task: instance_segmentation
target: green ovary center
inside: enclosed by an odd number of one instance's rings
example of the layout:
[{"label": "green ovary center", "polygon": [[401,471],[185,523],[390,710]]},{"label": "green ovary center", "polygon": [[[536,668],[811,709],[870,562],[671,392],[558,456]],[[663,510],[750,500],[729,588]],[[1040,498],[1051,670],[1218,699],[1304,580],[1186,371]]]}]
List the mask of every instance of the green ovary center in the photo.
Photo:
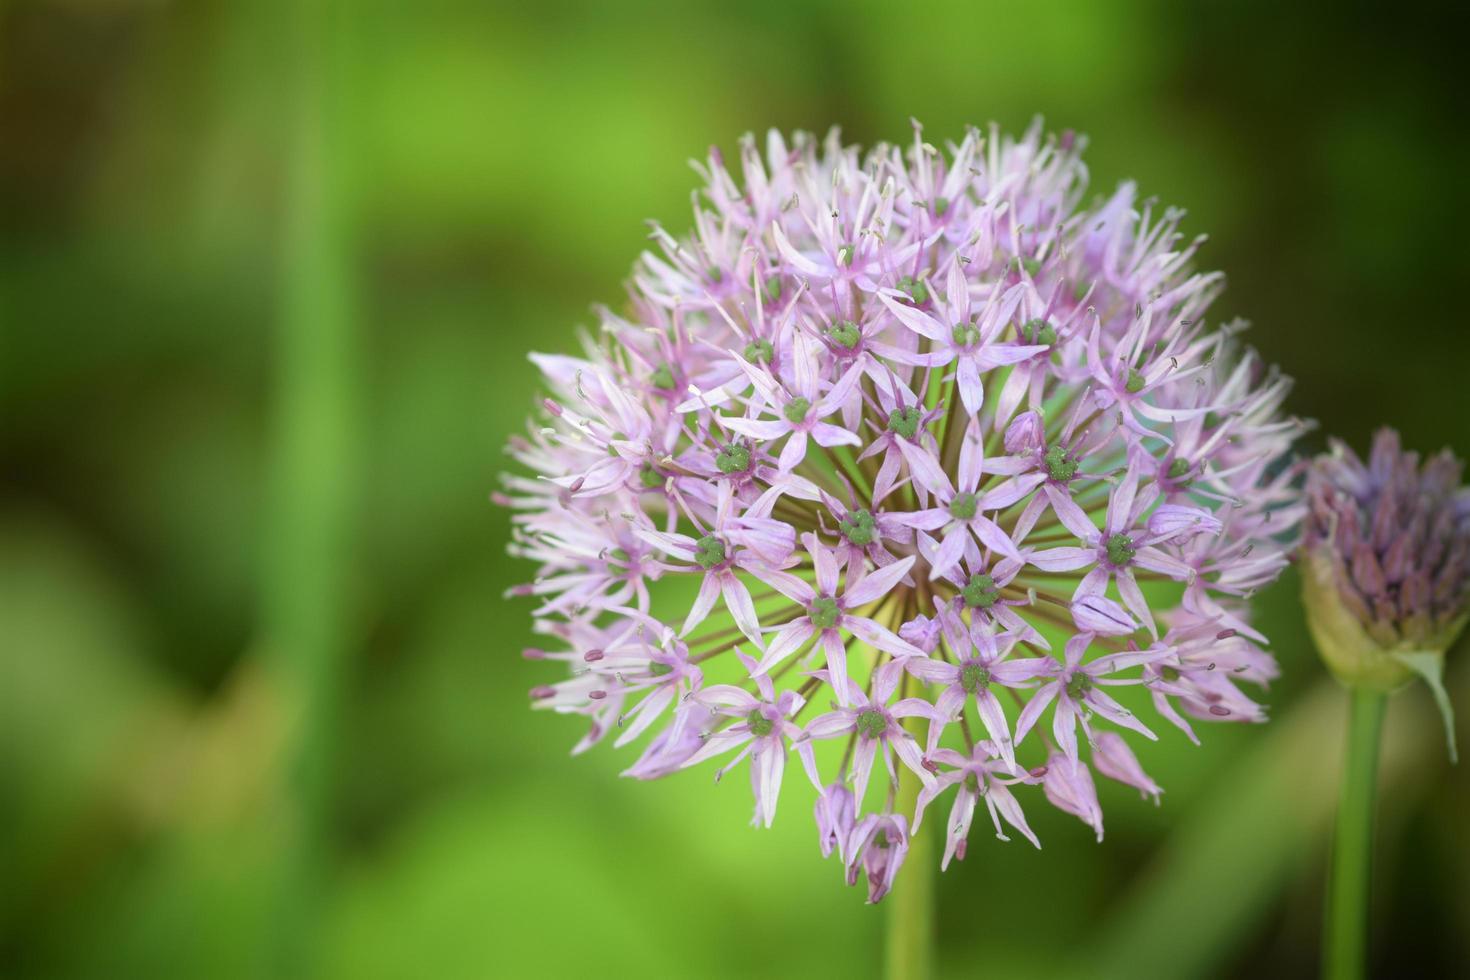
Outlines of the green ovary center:
[{"label": "green ovary center", "polygon": [[979,329],[973,324],[955,324],[952,329],[952,340],[956,346],[970,346],[978,342],[980,335]]},{"label": "green ovary center", "polygon": [[881,737],[885,734],[888,724],[886,717],[879,711],[871,707],[860,712],[857,716],[855,726],[858,734],[869,739],[876,739]]},{"label": "green ovary center", "polygon": [[709,570],[724,563],[727,556],[726,547],[723,541],[713,535],[707,535],[696,542],[695,560],[702,568]]},{"label": "green ovary center", "polygon": [[803,423],[809,413],[811,406],[810,400],[799,396],[786,405],[783,411],[785,418],[794,425]]},{"label": "green ovary center", "polygon": [[853,350],[861,340],[861,332],[855,323],[851,321],[841,321],[828,330],[827,335],[835,346],[848,350]]},{"label": "green ovary center", "polygon": [[834,628],[840,615],[840,610],[836,600],[830,597],[819,597],[812,602],[808,608],[808,615],[811,622],[818,629],[825,630]]},{"label": "green ovary center", "polygon": [[1066,692],[1071,699],[1080,700],[1093,689],[1093,683],[1091,676],[1085,673],[1077,673],[1068,682],[1066,686]]},{"label": "green ovary center", "polygon": [[716,458],[716,466],[722,473],[729,474],[745,471],[750,465],[750,451],[746,447],[732,444],[722,448]]},{"label": "green ovary center", "polygon": [[924,304],[928,298],[928,291],[926,286],[919,280],[906,276],[899,279],[897,283],[897,288],[908,294],[915,304]]},{"label": "green ovary center", "polygon": [[1046,320],[1039,318],[1035,318],[1026,322],[1021,329],[1022,336],[1030,345],[1054,345],[1057,341],[1057,334],[1054,327]]},{"label": "green ovary center", "polygon": [[765,363],[772,360],[774,351],[772,343],[768,340],[760,339],[746,345],[743,354],[746,360],[754,362]]},{"label": "green ovary center", "polygon": [[965,492],[955,495],[949,506],[949,512],[955,518],[961,520],[969,520],[975,516],[978,508],[978,498],[974,493]]},{"label": "green ovary center", "polygon": [[839,530],[851,544],[861,547],[871,544],[877,535],[874,518],[869,510],[858,510],[851,513],[848,518],[840,522]]},{"label": "green ovary center", "polygon": [[987,668],[977,662],[970,662],[961,667],[960,682],[962,689],[969,693],[974,693],[978,690],[986,689],[990,682],[990,673]]},{"label": "green ovary center", "polygon": [[889,430],[906,439],[912,440],[916,435],[920,427],[921,413],[916,405],[905,409],[896,409],[890,413],[888,426]]},{"label": "green ovary center", "polygon": [[967,605],[972,608],[988,608],[994,605],[998,599],[998,590],[992,576],[983,573],[972,576],[968,583],[961,591],[962,597]]},{"label": "green ovary center", "polygon": [[758,737],[768,736],[774,731],[775,723],[764,715],[760,709],[753,709],[747,718],[747,723],[752,734]]},{"label": "green ovary center", "polygon": [[1052,445],[1044,454],[1043,461],[1050,479],[1056,482],[1065,483],[1075,477],[1079,467],[1079,461],[1069,457],[1065,449],[1059,445]]},{"label": "green ovary center", "polygon": [[1106,552],[1108,560],[1112,565],[1120,567],[1128,565],[1134,558],[1136,554],[1136,549],[1131,538],[1125,535],[1116,534],[1109,537],[1106,543]]},{"label": "green ovary center", "polygon": [[1129,368],[1125,383],[1125,390],[1131,394],[1135,394],[1141,391],[1146,385],[1146,380],[1142,373],[1134,368]]}]

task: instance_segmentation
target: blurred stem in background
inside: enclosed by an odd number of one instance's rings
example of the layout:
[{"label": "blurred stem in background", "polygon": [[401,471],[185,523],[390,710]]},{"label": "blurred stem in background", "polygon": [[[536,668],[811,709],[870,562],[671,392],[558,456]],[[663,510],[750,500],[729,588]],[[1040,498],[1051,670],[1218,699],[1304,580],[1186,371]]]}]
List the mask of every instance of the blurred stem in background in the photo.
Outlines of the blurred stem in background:
[{"label": "blurred stem in background", "polygon": [[[1240,956],[1240,944],[1271,916],[1275,898],[1294,875],[1311,874],[1319,859],[1318,845],[1332,822],[1337,770],[1323,762],[1323,734],[1346,723],[1340,685],[1323,681],[1229,769],[1219,773],[1208,796],[1200,801],[1149,866],[1135,873],[1136,886],[1120,898],[1092,943],[1077,951],[1065,976],[1078,979],[1208,975]],[[1382,764],[1386,788],[1398,801],[1412,800],[1416,783],[1428,776],[1419,764],[1438,736],[1433,722],[1410,697],[1401,703],[1384,739]],[[1469,672],[1452,684],[1457,697],[1470,697]]]},{"label": "blurred stem in background", "polygon": [[263,635],[294,722],[283,777],[284,847],[273,936],[266,939],[264,975],[302,976],[313,970],[309,959],[324,886],[334,739],[346,649],[347,573],[354,509],[356,425],[352,193],[349,108],[346,103],[347,45],[351,34],[349,13],[336,0],[293,0],[278,8],[289,65],[284,117],[287,149],[279,319],[275,350],[273,496],[263,583]]},{"label": "blurred stem in background", "polygon": [[[888,900],[886,935],[885,939],[886,977],[890,980],[926,980],[931,976],[935,931],[934,914],[934,866],[936,859],[933,844],[934,835],[932,825],[925,833],[911,835],[909,851]],[[918,778],[904,767],[899,767],[900,788],[895,812],[913,814],[921,786]],[[918,739],[925,737],[918,719],[907,719],[906,724]]]},{"label": "blurred stem in background", "polygon": [[1362,687],[1352,689],[1341,793],[1334,834],[1332,863],[1329,875],[1324,946],[1324,975],[1335,980],[1357,980],[1365,975],[1369,894],[1373,846],[1374,807],[1381,732],[1388,696],[1383,692]]}]

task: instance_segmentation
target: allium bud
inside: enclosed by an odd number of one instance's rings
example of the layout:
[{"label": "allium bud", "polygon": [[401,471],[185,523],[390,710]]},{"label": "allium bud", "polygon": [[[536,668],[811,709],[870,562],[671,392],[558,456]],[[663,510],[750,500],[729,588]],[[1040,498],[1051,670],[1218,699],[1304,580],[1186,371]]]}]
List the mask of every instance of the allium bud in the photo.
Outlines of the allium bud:
[{"label": "allium bud", "polygon": [[862,819],[853,829],[847,847],[848,885],[856,884],[860,871],[865,872],[868,882],[868,903],[877,903],[890,891],[909,849],[909,835],[906,818],[900,814],[871,814]]},{"label": "allium bud", "polygon": [[[1303,424],[1279,412],[1291,384],[1206,317],[1224,277],[1192,267],[1201,240],[1181,236],[1182,213],[1143,202],[1130,183],[1089,205],[1080,139],[1046,139],[1037,125],[1018,140],[975,131],[940,150],[916,133],[911,147],[857,148],[801,134],[744,140],[736,175],[712,152],[689,237],[655,229],[622,312],[600,311],[600,333],[577,355],[533,354],[550,390],[544,414],[510,450],[527,472],[507,477],[502,500],[515,510],[513,553],[538,563],[535,580],[509,594],[534,597],[544,661],[563,661],[572,676],[532,691],[533,707],[583,717],[591,728],[575,750],[603,741],[648,743],[628,775],[652,779],[714,758],[749,769],[757,824],[771,823],[791,752],[822,796],[814,812],[823,854],[837,850],[854,881],[865,870],[873,901],[887,890],[925,806],[952,796],[944,861],[961,858],[981,799],[994,824],[1036,842],[1021,807],[1044,798],[1102,832],[1092,770],[1157,794],[1121,737],[1155,739],[1153,713],[1191,738],[1199,721],[1262,722],[1266,714],[1239,685],[1263,684],[1276,674],[1264,637],[1249,626],[1249,597],[1284,569],[1301,511],[1289,449]],[[918,796],[897,792],[899,778],[923,787]],[[1149,724],[1133,712],[1152,703]]]},{"label": "allium bud", "polygon": [[1470,618],[1470,489],[1460,484],[1464,465],[1446,450],[1420,464],[1418,453],[1402,451],[1399,435],[1389,428],[1378,431],[1366,465],[1345,444],[1333,439],[1330,452],[1313,461],[1306,484],[1308,511],[1303,538],[1303,591],[1310,629],[1322,657],[1336,676],[1349,686],[1391,691],[1419,675],[1431,686],[1451,732],[1451,755],[1455,754],[1448,700],[1441,683],[1444,654]]}]

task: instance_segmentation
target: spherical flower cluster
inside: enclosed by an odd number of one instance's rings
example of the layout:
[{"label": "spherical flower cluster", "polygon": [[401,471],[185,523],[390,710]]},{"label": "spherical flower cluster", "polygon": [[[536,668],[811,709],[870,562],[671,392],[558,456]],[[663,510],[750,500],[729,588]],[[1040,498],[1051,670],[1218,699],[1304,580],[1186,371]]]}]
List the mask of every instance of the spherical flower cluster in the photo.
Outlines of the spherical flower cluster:
[{"label": "spherical flower cluster", "polygon": [[[749,137],[741,146],[739,183],[712,150],[688,239],[653,230],[660,254],[645,254],[634,271],[627,313],[601,312],[601,333],[577,356],[533,354],[550,389],[543,420],[510,450],[532,475],[509,475],[498,501],[516,509],[513,552],[541,564],[534,581],[512,592],[536,597],[535,628],[549,640],[528,657],[566,662],[571,676],[531,690],[534,705],[584,717],[591,725],[575,752],[609,737],[620,747],[653,730],[627,775],[654,778],[719,757],[725,772],[748,759],[757,824],[770,825],[791,751],[818,790],[816,817],[822,854],[838,853],[853,884],[865,874],[874,902],[886,892],[930,803],[953,792],[943,864],[964,854],[975,808],[983,801],[1002,840],[1007,826],[1035,844],[1020,802],[1033,791],[1103,834],[1093,772],[1159,795],[1120,733],[1157,737],[1128,704],[1150,708],[1193,740],[1195,721],[1264,721],[1264,710],[1237,686],[1269,682],[1277,668],[1248,619],[1247,598],[1284,568],[1300,509],[1286,455],[1302,424],[1277,412],[1290,383],[1203,318],[1223,278],[1190,268],[1199,241],[1181,241],[1178,212],[1139,203],[1131,184],[1091,207],[1080,207],[1086,181],[1079,139],[971,133],[941,153],[916,130],[912,148],[880,145],[865,155],[837,140],[770,134],[763,157]],[[917,781],[917,806],[899,808],[899,779]]]}]

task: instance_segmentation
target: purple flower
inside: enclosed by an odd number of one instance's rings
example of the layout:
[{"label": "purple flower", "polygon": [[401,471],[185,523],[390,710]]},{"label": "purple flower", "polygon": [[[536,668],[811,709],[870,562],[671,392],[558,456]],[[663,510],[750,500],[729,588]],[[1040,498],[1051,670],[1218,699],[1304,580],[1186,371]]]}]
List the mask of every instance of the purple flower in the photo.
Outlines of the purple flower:
[{"label": "purple flower", "polygon": [[[759,532],[752,532],[751,525],[761,517],[754,512],[738,519],[733,516],[733,489],[727,484],[720,488],[715,519],[712,527],[695,526],[697,531],[707,531],[696,539],[693,535],[661,532],[637,526],[635,533],[642,539],[673,557],[694,563],[676,570],[703,572],[701,588],[685,619],[680,635],[687,635],[707,618],[717,599],[722,597],[737,627],[758,647],[762,645],[760,625],[750,592],[737,573],[743,570],[759,580],[775,573],[767,560],[780,544],[762,539]],[[749,546],[759,540],[765,548]]]},{"label": "purple flower", "polygon": [[682,764],[690,766],[739,747],[738,755],[715,773],[717,779],[747,756],[751,756],[751,780],[756,803],[754,823],[768,827],[773,823],[785,765],[788,741],[802,734],[800,727],[791,720],[804,704],[804,699],[794,691],[776,692],[768,676],[756,672],[754,659],[741,654],[739,660],[755,677],[759,698],[735,685],[711,685],[700,690],[694,697],[716,714],[734,720],[733,724],[709,734],[702,747]]},{"label": "purple flower", "polygon": [[820,851],[825,859],[836,849],[841,862],[846,865],[847,844],[855,822],[855,805],[852,792],[843,784],[835,783],[820,790],[815,809],[815,819],[818,827]]},{"label": "purple flower", "polygon": [[1168,655],[1167,651],[1127,651],[1105,655],[1084,663],[1082,658],[1095,637],[1083,632],[1066,643],[1064,663],[1048,662],[1048,672],[1054,679],[1038,688],[1018,717],[1016,729],[1016,741],[1022,740],[1049,705],[1055,702],[1052,731],[1058,747],[1069,760],[1078,759],[1076,728],[1079,721],[1092,742],[1089,717],[1094,713],[1120,726],[1131,729],[1152,740],[1158,737],[1124,707],[1103,690],[1103,686],[1141,684],[1141,677],[1120,678],[1112,676],[1119,671],[1161,660]]},{"label": "purple flower", "polygon": [[983,376],[996,368],[1011,365],[1045,351],[1047,347],[1001,342],[1001,336],[1011,324],[1026,293],[1025,284],[1017,283],[997,300],[984,303],[977,320],[968,280],[957,253],[948,268],[945,292],[937,305],[936,314],[944,318],[942,322],[912,306],[897,302],[889,293],[879,293],[880,299],[893,315],[914,333],[933,342],[931,353],[909,355],[894,359],[931,368],[954,364],[959,396],[966,413],[973,415],[979,411],[984,399]]},{"label": "purple flower", "polygon": [[872,500],[883,501],[895,487],[901,472],[907,470],[913,483],[927,493],[943,493],[950,485],[939,457],[939,446],[928,426],[942,414],[937,410],[924,410],[918,399],[891,371],[880,375],[876,416],[867,420],[870,429],[877,435],[857,458],[861,461],[882,453],[882,461],[873,483]]},{"label": "purple flower", "polygon": [[839,704],[846,706],[849,691],[846,650],[840,634],[843,630],[880,650],[899,657],[922,654],[871,618],[857,615],[857,611],[887,595],[913,564],[913,556],[862,576],[860,566],[849,565],[844,589],[839,592],[837,582],[839,569],[837,555],[809,533],[802,537],[813,563],[816,589],[797,577],[781,573],[768,573],[769,584],[805,609],[777,630],[756,671],[767,672],[816,636],[826,655],[826,668]]},{"label": "purple flower", "polygon": [[1023,813],[1009,786],[1019,783],[1035,784],[1041,779],[1028,773],[1012,777],[1013,767],[996,753],[994,745],[983,740],[976,743],[969,759],[955,750],[941,749],[931,753],[933,762],[953,767],[939,775],[935,783],[920,790],[913,832],[917,834],[925,807],[950,786],[959,786],[949,817],[942,869],[947,869],[952,858],[964,859],[968,836],[977,802],[984,799],[999,840],[1009,840],[1001,825],[1002,819],[1039,849],[1041,844],[1027,824]]},{"label": "purple flower", "polygon": [[864,373],[862,364],[850,366],[826,393],[819,391],[820,381],[815,369],[819,362],[814,341],[802,335],[796,335],[791,391],[783,387],[768,368],[757,368],[736,354],[743,373],[760,397],[750,402],[754,412],[763,407],[779,416],[774,420],[720,416],[718,424],[739,434],[769,442],[788,436],[778,461],[782,471],[790,471],[805,459],[810,438],[826,449],[835,446],[860,446],[863,440],[854,433],[823,421],[847,403]]},{"label": "purple flower", "polygon": [[[935,507],[914,512],[901,520],[921,532],[943,529],[938,546],[930,563],[932,576],[944,576],[964,559],[978,560],[983,548],[1016,561],[1022,558],[1015,542],[985,513],[996,513],[1029,496],[1041,478],[1019,478],[1005,481],[985,494],[976,492],[984,473],[983,442],[977,421],[972,420],[962,441],[958,467],[958,489],[952,488],[946,480],[935,492]],[[921,537],[921,548],[932,543]]]},{"label": "purple flower", "polygon": [[1153,796],[1156,804],[1163,790],[1143,771],[1134,754],[1122,737],[1112,732],[1098,732],[1095,737],[1091,759],[1096,769],[1105,776],[1138,789],[1144,795]]},{"label": "purple flower", "polygon": [[932,654],[938,646],[942,631],[942,625],[938,619],[920,615],[899,627],[899,637],[926,654]]},{"label": "purple flower", "polygon": [[1098,802],[1094,783],[1088,765],[1060,754],[1053,754],[1048,759],[1043,775],[1043,786],[1046,799],[1058,808],[1077,817],[1094,829],[1099,843],[1103,838],[1103,823],[1101,807]]},{"label": "purple flower", "polygon": [[1171,509],[1161,518],[1151,517],[1147,526],[1138,528],[1144,514],[1157,500],[1157,490],[1151,487],[1140,496],[1138,467],[1130,466],[1110,496],[1104,528],[1100,533],[1080,507],[1066,497],[1053,502],[1059,518],[1069,531],[1085,542],[1084,546],[1059,547],[1028,555],[1028,563],[1047,571],[1068,571],[1093,566],[1076,587],[1073,598],[1103,594],[1110,581],[1114,581],[1126,607],[1157,635],[1153,616],[1136,578],[1136,569],[1152,572],[1181,581],[1188,581],[1195,574],[1188,565],[1161,547],[1196,534],[1217,532],[1223,525],[1206,510],[1162,505]]},{"label": "purple flower", "polygon": [[1050,672],[1056,664],[1049,656],[1008,661],[1007,657],[1019,638],[1012,634],[1005,634],[999,639],[982,630],[970,631],[956,613],[946,607],[940,613],[950,657],[944,660],[916,656],[902,662],[911,675],[943,687],[934,704],[927,751],[932,755],[936,750],[945,726],[958,718],[966,702],[973,700],[981,722],[1004,762],[1013,771],[1016,765],[1010,729],[1002,706],[994,691],[995,687],[1019,690],[1032,687],[1035,679]]},{"label": "purple flower", "polygon": [[[748,760],[758,826],[771,824],[791,749],[821,795],[814,813],[823,854],[837,850],[851,876],[867,873],[873,901],[889,888],[925,806],[953,792],[945,862],[962,855],[980,799],[995,822],[1033,840],[1019,806],[1037,790],[1102,833],[1092,769],[1158,797],[1127,739],[1154,729],[1111,696],[1116,685],[1142,685],[1138,702],[1193,741],[1201,721],[1265,721],[1247,686],[1268,684],[1278,671],[1248,605],[1286,566],[1305,512],[1290,448],[1305,424],[1281,414],[1290,383],[1208,318],[1223,279],[1192,266],[1201,241],[1181,238],[1179,213],[1142,202],[1131,183],[1089,206],[1079,140],[1047,138],[1038,125],[1016,139],[972,130],[941,151],[923,140],[864,151],[804,134],[742,140],[736,174],[711,150],[688,236],[655,228],[621,311],[599,310],[599,328],[577,354],[533,354],[548,389],[536,422],[508,446],[518,468],[491,498],[512,512],[511,552],[536,566],[507,596],[531,598],[538,645],[526,654],[566,673],[531,690],[530,703],[585,726],[574,753],[608,741],[642,750],[627,774],[650,779],[721,757],[719,775]],[[1316,477],[1312,537],[1360,633],[1405,642],[1440,637],[1465,607],[1464,493],[1445,462],[1420,473],[1384,450],[1367,466],[1335,462]],[[915,812],[898,812],[897,781],[925,787]],[[889,780],[871,779],[880,755]]]},{"label": "purple flower", "polygon": [[822,498],[836,522],[836,531],[840,537],[839,548],[845,551],[840,557],[848,564],[862,566],[865,559],[870,560],[878,567],[890,565],[899,559],[887,548],[889,544],[908,546],[913,542],[913,532],[905,523],[906,513],[891,513],[881,508],[871,510],[856,504],[849,506],[843,504],[836,498],[824,493]]},{"label": "purple flower", "polygon": [[896,784],[898,776],[891,759],[894,754],[924,783],[932,782],[932,774],[923,764],[923,755],[914,738],[900,723],[907,717],[931,717],[933,706],[922,698],[907,698],[888,705],[902,675],[900,662],[891,662],[875,672],[871,697],[848,682],[847,705],[813,719],[807,726],[797,748],[815,785],[821,789],[810,741],[847,736],[855,737],[851,774],[855,801],[863,799],[875,761],[880,753],[891,782]]},{"label": "purple flower", "polygon": [[868,883],[868,904],[877,903],[888,893],[907,854],[910,840],[905,816],[898,814],[869,814],[858,821],[851,831],[847,847],[847,880],[849,885],[856,885],[860,872],[866,873]]}]

